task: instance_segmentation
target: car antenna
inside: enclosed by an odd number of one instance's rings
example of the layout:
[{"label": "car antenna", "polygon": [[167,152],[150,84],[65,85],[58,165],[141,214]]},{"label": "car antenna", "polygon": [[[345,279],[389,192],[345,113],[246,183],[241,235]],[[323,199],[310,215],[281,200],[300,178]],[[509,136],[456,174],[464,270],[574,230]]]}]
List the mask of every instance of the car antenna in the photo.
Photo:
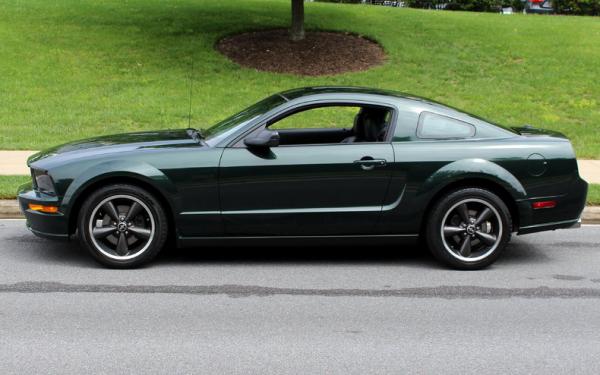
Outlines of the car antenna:
[{"label": "car antenna", "polygon": [[[191,67],[190,74],[189,95],[189,102],[188,123],[188,128],[191,128],[191,123],[192,101],[192,96],[193,82],[194,60],[194,50],[195,49],[191,48],[192,53],[191,54]],[[191,44],[193,48],[193,38],[191,38],[190,44]]]}]

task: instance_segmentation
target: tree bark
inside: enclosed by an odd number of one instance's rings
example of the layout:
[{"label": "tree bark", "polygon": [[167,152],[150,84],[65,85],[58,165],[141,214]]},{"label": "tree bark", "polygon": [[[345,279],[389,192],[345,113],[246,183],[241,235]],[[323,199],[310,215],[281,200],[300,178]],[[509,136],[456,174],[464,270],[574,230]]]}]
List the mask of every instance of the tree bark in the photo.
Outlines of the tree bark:
[{"label": "tree bark", "polygon": [[291,28],[290,32],[292,41],[298,41],[304,39],[305,35],[304,26],[304,0],[291,0],[292,22]]}]

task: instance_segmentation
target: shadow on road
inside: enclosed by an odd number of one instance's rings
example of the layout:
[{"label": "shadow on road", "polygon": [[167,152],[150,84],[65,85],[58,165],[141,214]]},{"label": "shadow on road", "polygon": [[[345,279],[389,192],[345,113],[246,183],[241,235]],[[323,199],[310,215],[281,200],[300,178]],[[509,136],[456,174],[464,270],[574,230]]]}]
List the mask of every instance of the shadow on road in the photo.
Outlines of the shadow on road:
[{"label": "shadow on road", "polygon": [[426,249],[415,246],[397,247],[388,246],[366,247],[355,246],[301,247],[291,246],[289,247],[221,247],[182,249],[169,249],[160,255],[158,261],[171,264],[178,263],[244,263],[263,264],[286,263],[319,263],[338,264],[347,263],[358,264],[363,263],[370,264],[374,263],[412,264],[420,264],[428,267],[436,264]]},{"label": "shadow on road", "polygon": [[[417,246],[387,246],[368,247],[354,246],[304,247],[215,247],[184,249],[179,249],[169,246],[151,263],[150,267],[202,264],[218,265],[247,264],[269,264],[312,264],[343,265],[347,264],[358,265],[362,264],[367,265],[398,266],[416,268],[442,268],[425,248]],[[81,248],[76,240],[68,242],[55,242],[37,238],[29,234],[6,239],[6,243],[11,243],[10,249],[3,256],[13,257],[20,261],[36,263],[57,263],[74,266],[97,268],[98,264]],[[548,257],[541,245],[536,246],[519,239],[513,239],[497,264],[535,263],[547,261]]]}]

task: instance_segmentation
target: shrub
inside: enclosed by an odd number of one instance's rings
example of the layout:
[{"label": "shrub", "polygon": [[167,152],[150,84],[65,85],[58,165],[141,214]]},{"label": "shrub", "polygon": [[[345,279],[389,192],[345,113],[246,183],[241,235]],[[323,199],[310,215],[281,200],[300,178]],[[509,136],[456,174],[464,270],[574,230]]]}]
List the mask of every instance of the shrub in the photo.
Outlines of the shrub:
[{"label": "shrub", "polygon": [[319,2],[337,3],[352,3],[356,4],[358,3],[362,3],[362,0],[315,0]]},{"label": "shrub", "polygon": [[501,7],[506,1],[500,0],[429,0],[407,0],[406,4],[411,7],[418,8],[433,8],[451,10],[474,11],[495,12],[499,11]]},{"label": "shrub", "polygon": [[554,0],[554,8],[557,13],[567,14],[586,15],[600,15],[600,0]]}]

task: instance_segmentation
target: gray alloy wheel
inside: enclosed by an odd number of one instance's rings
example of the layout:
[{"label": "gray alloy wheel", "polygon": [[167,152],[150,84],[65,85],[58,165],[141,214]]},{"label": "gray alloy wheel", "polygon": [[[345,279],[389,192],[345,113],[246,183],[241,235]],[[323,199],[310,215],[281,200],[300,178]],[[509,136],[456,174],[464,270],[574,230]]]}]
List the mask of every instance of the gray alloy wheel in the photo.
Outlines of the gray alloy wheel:
[{"label": "gray alloy wheel", "polygon": [[426,220],[425,232],[428,248],[437,259],[454,268],[469,270],[481,269],[493,263],[499,256],[510,240],[512,229],[512,222],[510,212],[503,200],[491,190],[473,187],[460,189],[449,193],[435,202]]},{"label": "gray alloy wheel", "polygon": [[89,219],[88,227],[91,240],[97,250],[109,258],[122,261],[132,259],[140,255],[149,248],[155,234],[155,220],[147,205],[139,199],[130,195],[116,195],[106,198],[96,205]]},{"label": "gray alloy wheel", "polygon": [[82,206],[79,214],[78,227],[79,238],[81,243],[97,261],[107,266],[115,268],[133,268],[148,262],[156,256],[165,244],[168,234],[168,222],[165,211],[158,200],[147,191],[135,185],[121,184],[116,184],[103,187],[91,193]]},{"label": "gray alloy wheel", "polygon": [[503,226],[502,221],[498,212],[491,204],[482,199],[468,198],[455,203],[446,213],[442,221],[441,230],[441,234],[444,246],[451,256],[455,257],[461,261],[468,262],[475,262],[483,259],[490,255],[498,246],[502,237]]}]

